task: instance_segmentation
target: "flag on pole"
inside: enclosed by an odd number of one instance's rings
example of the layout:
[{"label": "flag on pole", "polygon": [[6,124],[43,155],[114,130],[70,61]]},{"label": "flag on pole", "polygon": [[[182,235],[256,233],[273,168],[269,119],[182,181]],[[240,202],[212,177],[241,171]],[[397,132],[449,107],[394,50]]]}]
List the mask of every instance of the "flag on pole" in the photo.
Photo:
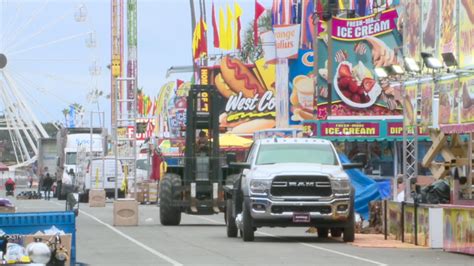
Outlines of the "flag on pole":
[{"label": "flag on pole", "polygon": [[338,1],[339,3],[338,2],[339,9],[345,9],[344,6],[344,0],[340,0]]},{"label": "flag on pole", "polygon": [[220,42],[220,48],[222,49],[226,49],[226,33],[224,17],[224,12],[221,6],[219,9],[219,24]]},{"label": "flag on pole", "polygon": [[232,50],[234,46],[233,39],[233,33],[232,26],[233,16],[234,18],[232,11],[230,7],[231,6],[227,4],[227,15],[226,34],[226,50]]},{"label": "flag on pole", "polygon": [[218,27],[216,19],[215,8],[214,9],[214,4],[212,1],[212,17],[213,35],[213,44],[215,48],[219,48],[220,46],[219,36]]},{"label": "flag on pole", "polygon": [[318,12],[320,17],[321,15],[321,14],[323,11],[323,6],[321,0],[316,0],[318,1],[317,4],[316,8],[317,12],[317,14]]},{"label": "flag on pole", "polygon": [[200,18],[199,24],[195,27],[193,35],[193,40],[192,44],[193,48],[193,55],[194,59],[197,59],[207,54],[207,40],[205,36],[205,32],[207,31],[207,26],[202,18],[201,20]]},{"label": "flag on pole", "polygon": [[255,1],[255,9],[254,26],[254,44],[257,45],[258,43],[258,20],[265,10],[265,8],[256,0]]},{"label": "flag on pole", "polygon": [[235,47],[237,49],[241,49],[241,37],[240,39],[241,23],[240,18],[242,15],[242,10],[238,3],[237,2],[234,4],[235,14],[235,19],[236,17],[235,24],[235,37],[234,35]]}]

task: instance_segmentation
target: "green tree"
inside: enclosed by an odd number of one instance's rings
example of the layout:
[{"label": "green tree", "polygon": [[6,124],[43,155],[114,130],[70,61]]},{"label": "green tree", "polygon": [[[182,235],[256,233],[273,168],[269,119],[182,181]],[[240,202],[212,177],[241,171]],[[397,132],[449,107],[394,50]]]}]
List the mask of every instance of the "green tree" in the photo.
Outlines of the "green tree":
[{"label": "green tree", "polygon": [[67,126],[67,116],[69,112],[69,109],[66,108],[62,110],[62,115],[63,113],[65,121],[64,125]]},{"label": "green tree", "polygon": [[[238,55],[239,59],[243,61],[243,62],[252,63],[263,56],[263,51],[261,41],[260,39],[257,46],[255,46],[254,41],[254,34],[253,21],[247,25],[247,27],[244,32],[242,47]],[[263,32],[267,31],[272,30],[272,24],[270,12],[266,12],[266,14],[259,18],[258,23],[259,32]]]}]

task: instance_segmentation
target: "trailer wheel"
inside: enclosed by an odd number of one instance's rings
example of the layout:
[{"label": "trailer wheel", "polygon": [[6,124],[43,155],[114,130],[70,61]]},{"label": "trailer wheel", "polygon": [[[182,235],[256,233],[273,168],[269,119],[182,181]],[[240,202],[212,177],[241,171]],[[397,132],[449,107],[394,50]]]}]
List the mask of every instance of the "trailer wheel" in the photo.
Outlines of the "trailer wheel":
[{"label": "trailer wheel", "polygon": [[226,202],[226,212],[225,216],[226,218],[226,222],[227,236],[230,237],[234,238],[237,237],[238,233],[238,229],[236,225],[235,218],[232,214],[232,201],[231,199],[227,199]]},{"label": "trailer wheel", "polygon": [[242,233],[243,241],[246,242],[254,241],[254,229],[252,225],[252,218],[249,210],[245,203],[243,203],[243,213],[242,211],[243,228]]},{"label": "trailer wheel", "polygon": [[351,197],[351,208],[348,219],[346,225],[343,230],[343,241],[346,242],[354,242],[355,238],[355,224],[354,205],[354,194],[355,194],[354,190],[352,190]]},{"label": "trailer wheel", "polygon": [[181,180],[179,175],[166,173],[160,183],[160,220],[161,224],[166,226],[171,225],[179,225],[181,218],[181,209],[178,207],[172,205],[172,200],[180,200],[180,192],[173,188],[181,186]]}]

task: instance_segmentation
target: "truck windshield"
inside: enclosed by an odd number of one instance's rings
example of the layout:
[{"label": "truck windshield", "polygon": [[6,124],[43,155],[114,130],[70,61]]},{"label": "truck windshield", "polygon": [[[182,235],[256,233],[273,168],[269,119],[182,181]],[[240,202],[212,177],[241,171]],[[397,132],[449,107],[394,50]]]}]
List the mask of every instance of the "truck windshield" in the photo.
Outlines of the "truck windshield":
[{"label": "truck windshield", "polygon": [[314,163],[328,165],[337,165],[337,160],[334,152],[330,145],[326,144],[310,144],[306,143],[298,144],[291,143],[293,144],[269,144],[261,145],[257,157],[256,164],[259,165],[281,163]]},{"label": "truck windshield", "polygon": [[77,153],[73,152],[69,152],[71,153],[66,153],[66,160],[65,160],[67,165],[75,165],[76,163],[76,161]]}]

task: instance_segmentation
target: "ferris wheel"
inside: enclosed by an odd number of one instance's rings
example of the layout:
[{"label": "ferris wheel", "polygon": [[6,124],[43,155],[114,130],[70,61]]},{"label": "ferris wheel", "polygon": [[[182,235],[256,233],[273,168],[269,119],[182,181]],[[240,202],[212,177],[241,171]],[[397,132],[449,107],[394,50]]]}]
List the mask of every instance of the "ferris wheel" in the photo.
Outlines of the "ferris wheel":
[{"label": "ferris wheel", "polygon": [[[38,153],[38,139],[50,137],[40,122],[53,122],[57,124],[67,124],[74,113],[82,113],[86,110],[83,106],[97,99],[97,95],[101,94],[98,85],[101,74],[101,67],[96,36],[96,32],[90,19],[87,5],[80,1],[54,1],[42,0],[34,1],[0,0],[0,133],[8,132],[8,141],[12,144],[15,163],[13,168],[28,165],[35,161]],[[74,104],[74,108],[69,111],[68,107]]]}]

